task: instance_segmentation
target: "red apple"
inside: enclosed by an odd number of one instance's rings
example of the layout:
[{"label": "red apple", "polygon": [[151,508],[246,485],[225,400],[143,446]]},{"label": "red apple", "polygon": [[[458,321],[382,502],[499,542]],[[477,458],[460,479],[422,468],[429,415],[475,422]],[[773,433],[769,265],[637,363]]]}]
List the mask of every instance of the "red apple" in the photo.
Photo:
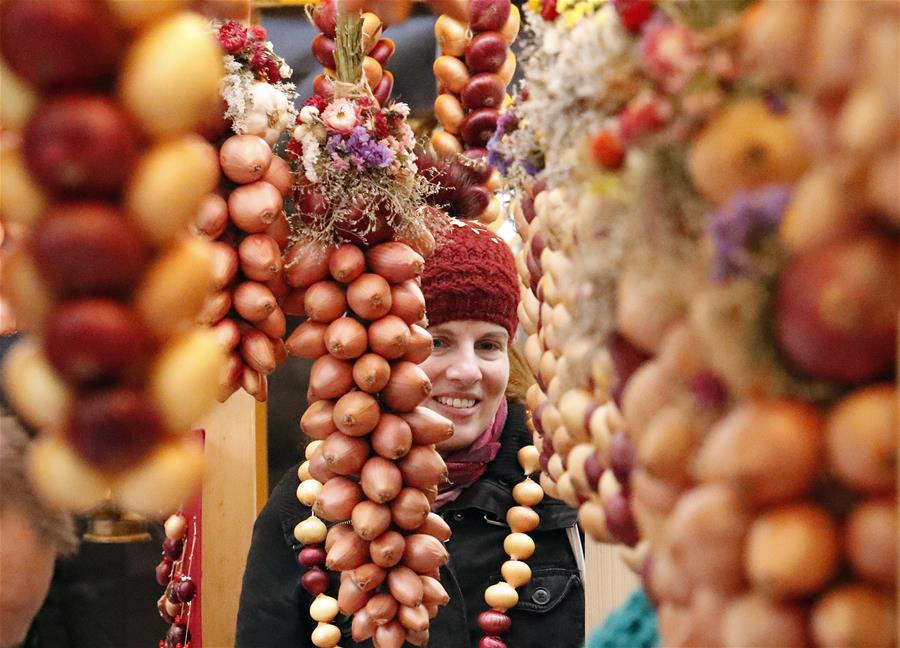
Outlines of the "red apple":
[{"label": "red apple", "polygon": [[109,205],[98,202],[64,203],[52,206],[33,227],[29,243],[32,256],[44,279],[59,293],[65,296],[72,296],[88,294],[118,297],[125,297],[137,281],[144,267],[147,255],[141,236],[130,221]]},{"label": "red apple", "polygon": [[476,35],[466,48],[465,57],[465,62],[472,72],[495,72],[499,70],[506,60],[508,52],[508,45],[501,35],[495,32],[487,32]]},{"label": "red apple", "polygon": [[89,462],[105,470],[112,471],[127,469],[145,457],[158,444],[165,434],[161,416],[144,393],[127,389],[114,389],[84,394],[74,403],[66,431],[67,439],[80,456]]},{"label": "red apple", "polygon": [[105,80],[112,75],[122,54],[124,33],[103,3],[91,0],[40,1],[36,0],[8,0],[0,4],[0,50],[6,62],[22,77],[33,84],[47,88],[83,86]]},{"label": "red apple", "polygon": [[509,17],[511,9],[509,0],[471,0],[470,7],[470,20],[469,24],[471,29],[476,32],[482,32],[494,30],[500,30],[504,25]]},{"label": "red apple", "polygon": [[77,383],[101,383],[123,379],[135,379],[144,367],[151,348],[150,336],[143,324],[126,305],[109,299],[85,298],[60,303],[49,314],[45,325],[44,338],[44,350],[49,361],[64,378]]},{"label": "red apple", "polygon": [[480,108],[469,113],[460,126],[460,133],[463,139],[468,146],[484,146],[496,130],[499,113],[495,108]]},{"label": "red apple", "polygon": [[496,73],[484,72],[472,76],[462,89],[460,95],[462,106],[467,110],[473,110],[478,108],[487,107],[498,108],[502,103],[505,95],[506,87],[502,79]]},{"label": "red apple", "polygon": [[138,153],[137,130],[116,103],[107,97],[96,95],[76,94],[53,98],[38,107],[25,129],[23,147],[28,168],[50,191],[80,195],[109,195],[119,191],[128,179]]},{"label": "red apple", "polygon": [[898,246],[889,238],[873,235],[864,235],[852,239],[838,241],[802,254],[782,273],[776,297],[775,330],[780,348],[794,366],[812,377],[846,383],[868,380],[890,370],[896,359],[896,341],[897,313],[900,306],[900,281],[898,277]]}]

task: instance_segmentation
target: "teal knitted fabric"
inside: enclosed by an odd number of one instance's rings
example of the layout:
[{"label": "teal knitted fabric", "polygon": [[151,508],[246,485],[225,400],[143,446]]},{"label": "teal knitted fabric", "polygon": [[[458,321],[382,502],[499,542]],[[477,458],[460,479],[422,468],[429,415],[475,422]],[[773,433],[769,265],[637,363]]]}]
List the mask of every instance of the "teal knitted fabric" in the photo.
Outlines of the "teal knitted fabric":
[{"label": "teal knitted fabric", "polygon": [[601,626],[592,633],[585,648],[656,648],[659,644],[656,611],[645,595],[643,589],[637,589],[624,604],[612,612]]}]

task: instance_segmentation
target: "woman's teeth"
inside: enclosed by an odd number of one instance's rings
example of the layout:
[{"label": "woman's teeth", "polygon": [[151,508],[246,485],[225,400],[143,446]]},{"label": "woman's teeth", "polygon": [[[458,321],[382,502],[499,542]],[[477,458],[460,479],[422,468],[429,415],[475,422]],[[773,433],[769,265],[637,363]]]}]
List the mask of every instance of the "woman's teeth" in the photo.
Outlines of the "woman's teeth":
[{"label": "woman's teeth", "polygon": [[473,407],[477,401],[473,399],[447,398],[448,397],[436,397],[437,402],[446,406],[458,409],[465,409]]}]

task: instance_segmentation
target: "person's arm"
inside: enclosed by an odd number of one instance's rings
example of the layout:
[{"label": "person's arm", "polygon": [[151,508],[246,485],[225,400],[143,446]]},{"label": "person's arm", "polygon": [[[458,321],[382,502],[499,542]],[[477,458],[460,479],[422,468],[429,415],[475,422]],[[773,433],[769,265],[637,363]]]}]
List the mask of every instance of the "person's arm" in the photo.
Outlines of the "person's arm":
[{"label": "person's arm", "polygon": [[312,622],[308,614],[309,596],[299,586],[300,571],[294,552],[285,540],[278,501],[282,483],[276,490],[254,525],[253,535],[243,579],[237,623],[236,648],[263,648],[312,646],[310,635],[312,631]]}]

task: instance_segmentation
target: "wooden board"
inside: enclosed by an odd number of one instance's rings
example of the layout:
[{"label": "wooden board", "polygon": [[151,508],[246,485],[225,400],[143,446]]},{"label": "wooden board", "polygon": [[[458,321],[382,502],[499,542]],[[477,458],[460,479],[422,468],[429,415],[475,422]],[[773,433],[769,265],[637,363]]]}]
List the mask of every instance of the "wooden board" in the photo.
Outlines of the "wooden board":
[{"label": "wooden board", "polygon": [[267,497],[266,408],[240,389],[223,404],[219,405],[198,426],[206,430],[205,444],[206,466],[202,499],[202,635],[204,648],[223,648],[234,645],[236,620],[242,578],[254,522]]},{"label": "wooden board", "polygon": [[615,546],[599,543],[586,536],[585,546],[586,564],[585,598],[586,604],[585,618],[587,636],[603,622],[609,613],[624,602],[640,584],[639,579],[623,562]]}]

